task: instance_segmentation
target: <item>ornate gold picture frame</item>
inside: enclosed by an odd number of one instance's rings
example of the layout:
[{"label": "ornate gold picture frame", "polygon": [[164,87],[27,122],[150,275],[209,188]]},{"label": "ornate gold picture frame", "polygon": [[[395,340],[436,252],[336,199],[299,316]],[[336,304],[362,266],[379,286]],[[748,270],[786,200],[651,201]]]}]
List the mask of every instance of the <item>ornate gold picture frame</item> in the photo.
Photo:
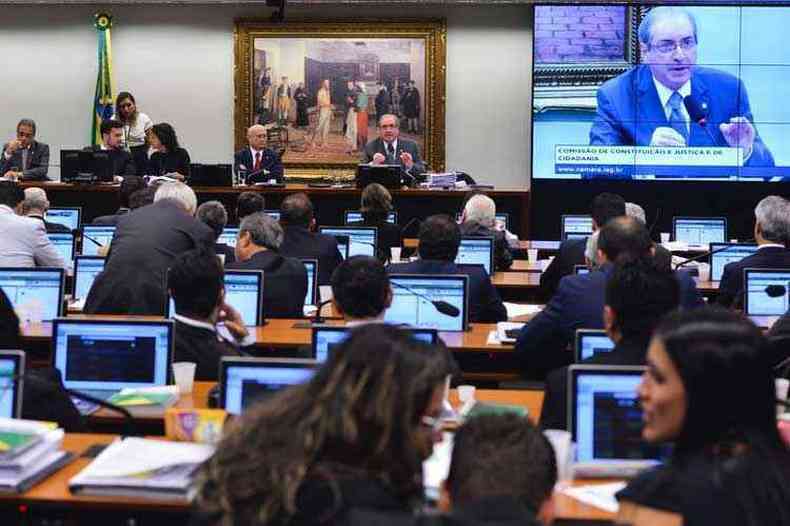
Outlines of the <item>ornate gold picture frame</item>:
[{"label": "ornate gold picture frame", "polygon": [[340,172],[350,174],[359,162],[361,147],[377,137],[377,118],[391,112],[400,116],[401,137],[417,142],[423,157],[433,170],[442,171],[445,163],[446,25],[443,20],[397,21],[361,20],[305,21],[276,24],[264,21],[238,20],[235,25],[235,117],[235,146],[237,150],[247,145],[246,129],[253,124],[264,124],[272,148],[280,151],[288,177],[318,177]]}]

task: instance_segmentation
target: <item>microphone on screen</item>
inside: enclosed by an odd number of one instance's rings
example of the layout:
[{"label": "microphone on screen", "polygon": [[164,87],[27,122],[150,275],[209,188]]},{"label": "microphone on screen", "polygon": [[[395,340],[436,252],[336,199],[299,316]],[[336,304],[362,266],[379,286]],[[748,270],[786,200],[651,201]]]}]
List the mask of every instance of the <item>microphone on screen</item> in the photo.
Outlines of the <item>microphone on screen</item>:
[{"label": "microphone on screen", "polygon": [[693,95],[684,96],[683,102],[691,121],[696,123],[704,130],[715,146],[719,146],[719,141],[712,135],[708,128],[708,116],[709,110],[707,102],[703,101],[698,101]]},{"label": "microphone on screen", "polygon": [[429,297],[405,285],[399,283],[391,279],[390,283],[391,285],[404,290],[411,294],[432,304],[436,309],[440,313],[450,317],[458,317],[461,312],[457,307],[443,300],[433,300]]}]

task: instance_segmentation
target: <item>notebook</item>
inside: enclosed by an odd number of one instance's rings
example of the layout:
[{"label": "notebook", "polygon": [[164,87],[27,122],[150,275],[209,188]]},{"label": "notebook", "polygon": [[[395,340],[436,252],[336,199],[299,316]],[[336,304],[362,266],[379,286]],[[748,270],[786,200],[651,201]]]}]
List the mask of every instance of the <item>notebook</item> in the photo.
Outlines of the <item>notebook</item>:
[{"label": "notebook", "polygon": [[[338,345],[343,342],[353,328],[342,326],[312,326],[311,353],[310,357],[320,363],[327,361],[331,356],[333,349]],[[438,332],[434,329],[430,329],[403,327],[403,329],[410,332],[414,338],[430,345],[436,345],[439,341]]]},{"label": "notebook", "polygon": [[47,210],[44,218],[46,222],[61,224],[73,231],[79,229],[81,222],[81,207],[54,207]]},{"label": "notebook", "polygon": [[494,267],[494,237],[476,237],[470,236],[462,238],[457,255],[455,259],[455,264],[473,264],[482,265],[490,276]]},{"label": "notebook", "polygon": [[746,316],[780,316],[786,313],[790,306],[788,300],[788,290],[790,290],[790,269],[750,269],[744,269],[745,311]]},{"label": "notebook", "polygon": [[62,314],[64,290],[64,269],[43,267],[31,268],[0,268],[0,286],[7,296],[21,320],[31,322],[50,321]]},{"label": "notebook", "polygon": [[82,230],[82,249],[81,253],[84,255],[98,255],[99,246],[109,246],[112,241],[116,227],[112,225],[85,225]]},{"label": "notebook", "polygon": [[615,347],[614,343],[606,334],[604,330],[586,329],[577,329],[575,337],[575,350],[574,359],[575,363],[579,363],[596,355],[611,351]]},{"label": "notebook", "polygon": [[726,241],[727,237],[727,220],[723,217],[673,217],[673,241],[685,243],[689,245],[707,245],[711,243],[722,243]]},{"label": "notebook", "polygon": [[[420,328],[431,328],[443,331],[465,331],[468,327],[469,303],[469,278],[465,275],[429,275],[407,274],[390,274],[390,280],[393,296],[392,304],[385,312],[385,321]],[[451,313],[442,313],[433,302],[445,302],[455,310]]]},{"label": "notebook", "polygon": [[98,274],[103,271],[105,263],[105,258],[100,256],[86,256],[75,256],[74,287],[73,296],[74,300],[86,298]]},{"label": "notebook", "polygon": [[238,415],[251,406],[254,402],[278,392],[290,386],[307,382],[315,372],[316,364],[315,360],[239,357],[223,357],[220,362],[220,408],[225,409],[229,414]]},{"label": "notebook", "polygon": [[593,228],[591,215],[562,215],[561,222],[561,240],[585,238],[592,234]]},{"label": "notebook", "polygon": [[319,231],[324,234],[335,236],[347,236],[349,240],[348,245],[348,252],[345,258],[359,255],[376,256],[378,229],[375,227],[348,227],[320,227]]},{"label": "notebook", "polygon": [[0,418],[20,418],[22,405],[22,395],[23,391],[22,386],[23,380],[19,377],[24,374],[25,368],[25,355],[23,351],[19,350],[0,350]]},{"label": "notebook", "polygon": [[709,264],[710,264],[710,279],[713,281],[720,281],[722,277],[724,268],[728,263],[740,261],[741,259],[757,252],[757,244],[717,243],[711,243],[709,249],[711,252]]}]

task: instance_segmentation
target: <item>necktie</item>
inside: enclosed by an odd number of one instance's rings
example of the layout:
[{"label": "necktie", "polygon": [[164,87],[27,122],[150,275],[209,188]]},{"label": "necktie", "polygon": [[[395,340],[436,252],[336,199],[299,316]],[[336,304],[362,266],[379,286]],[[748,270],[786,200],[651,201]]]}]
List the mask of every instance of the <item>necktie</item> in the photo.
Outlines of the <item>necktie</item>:
[{"label": "necktie", "polygon": [[387,143],[388,161],[392,162],[393,161],[394,161],[395,156],[395,152],[394,147],[392,143]]},{"label": "necktie", "polygon": [[29,150],[26,148],[22,150],[21,163],[22,165],[20,170],[24,172],[27,169],[28,165]]},{"label": "necktie", "polygon": [[684,138],[687,145],[688,145],[689,133],[685,120],[681,112],[682,96],[675,90],[670,97],[668,102],[671,110],[669,120],[670,126],[680,134]]},{"label": "necktie", "polygon": [[255,157],[255,161],[254,165],[253,170],[256,171],[260,170],[261,166],[261,152],[257,152]]}]

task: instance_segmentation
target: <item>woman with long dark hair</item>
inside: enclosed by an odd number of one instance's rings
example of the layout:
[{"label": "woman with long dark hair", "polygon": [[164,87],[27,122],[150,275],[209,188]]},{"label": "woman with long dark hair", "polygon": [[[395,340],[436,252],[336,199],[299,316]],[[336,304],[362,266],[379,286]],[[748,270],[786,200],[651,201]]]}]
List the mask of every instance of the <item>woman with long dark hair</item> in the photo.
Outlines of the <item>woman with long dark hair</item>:
[{"label": "woman with long dark hair", "polygon": [[181,176],[176,178],[183,179],[189,176],[190,172],[190,158],[188,152],[183,148],[179,146],[175,130],[169,123],[158,123],[151,127],[148,135],[150,144],[154,152],[151,156],[149,163],[149,175],[154,175],[158,176],[168,174],[177,174]]},{"label": "woman with long dark hair", "polygon": [[288,389],[258,404],[241,417],[218,445],[216,453],[199,472],[196,503],[202,523],[231,526],[335,524],[351,511],[362,508],[381,512],[407,513],[419,507],[423,497],[422,462],[431,454],[433,444],[441,439],[438,417],[441,411],[445,379],[451,372],[451,359],[445,351],[416,341],[406,332],[393,326],[374,324],[356,328],[345,341],[333,350],[330,358],[308,383]]},{"label": "woman with long dark hair", "polygon": [[143,175],[147,166],[148,154],[148,146],[146,140],[146,134],[153,125],[153,121],[144,113],[138,111],[134,96],[129,92],[124,91],[117,94],[115,106],[115,114],[111,117],[123,123],[124,141],[124,147],[130,151],[136,166],[138,175]]},{"label": "woman with long dark hair", "polygon": [[772,369],[764,354],[766,342],[759,329],[750,322],[731,312],[718,309],[699,309],[672,314],[657,328],[648,350],[647,369],[639,389],[644,413],[643,439],[651,443],[674,442],[674,450],[668,463],[636,478],[617,496],[621,502],[620,519],[636,526],[643,524],[715,524],[719,526],[777,526],[790,524],[790,450],[782,443],[777,427],[775,391]]}]

